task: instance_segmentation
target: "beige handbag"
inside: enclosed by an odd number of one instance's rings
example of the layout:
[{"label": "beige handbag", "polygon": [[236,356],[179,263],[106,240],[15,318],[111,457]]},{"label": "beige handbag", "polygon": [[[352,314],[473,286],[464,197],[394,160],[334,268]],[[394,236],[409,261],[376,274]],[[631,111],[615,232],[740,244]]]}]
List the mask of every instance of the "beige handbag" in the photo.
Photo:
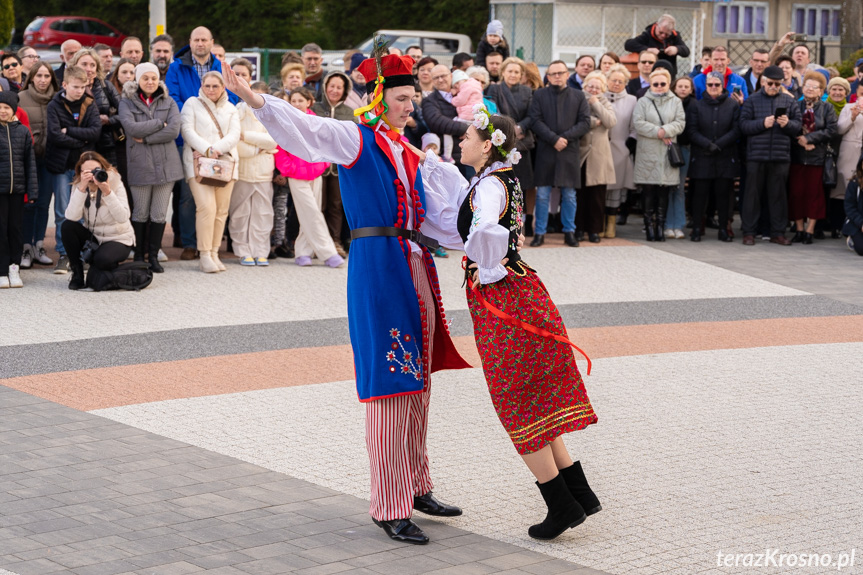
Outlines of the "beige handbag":
[{"label": "beige handbag", "polygon": [[[199,184],[215,187],[223,187],[233,180],[234,166],[234,161],[229,154],[224,154],[219,158],[210,158],[205,156],[201,156],[194,160],[194,169],[195,179]],[[216,127],[221,140],[224,136],[219,123],[209,106],[202,99],[201,103],[208,112]]]}]

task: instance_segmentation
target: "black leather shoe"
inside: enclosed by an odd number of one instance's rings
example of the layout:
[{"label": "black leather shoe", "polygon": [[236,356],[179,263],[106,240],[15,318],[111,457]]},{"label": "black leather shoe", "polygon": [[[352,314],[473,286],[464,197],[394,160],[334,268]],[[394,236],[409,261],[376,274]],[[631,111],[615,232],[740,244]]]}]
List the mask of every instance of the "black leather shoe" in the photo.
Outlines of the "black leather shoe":
[{"label": "black leather shoe", "polygon": [[588,234],[589,242],[592,243],[600,243],[601,239],[598,233],[590,233]]},{"label": "black leather shoe", "polygon": [[413,509],[432,516],[458,516],[462,515],[462,510],[455,506],[442,503],[436,499],[431,491],[421,496],[414,496]]},{"label": "black leather shoe", "polygon": [[388,536],[394,540],[412,544],[421,545],[427,544],[429,540],[428,536],[409,518],[407,519],[398,519],[386,521],[380,521],[373,519],[374,523],[383,529]]},{"label": "black leather shoe", "polygon": [[530,243],[530,247],[538,247],[543,245],[544,243],[544,234],[535,234],[532,241]]},{"label": "black leather shoe", "polygon": [[579,247],[579,241],[576,235],[572,232],[564,232],[564,242],[567,246],[574,247]]}]

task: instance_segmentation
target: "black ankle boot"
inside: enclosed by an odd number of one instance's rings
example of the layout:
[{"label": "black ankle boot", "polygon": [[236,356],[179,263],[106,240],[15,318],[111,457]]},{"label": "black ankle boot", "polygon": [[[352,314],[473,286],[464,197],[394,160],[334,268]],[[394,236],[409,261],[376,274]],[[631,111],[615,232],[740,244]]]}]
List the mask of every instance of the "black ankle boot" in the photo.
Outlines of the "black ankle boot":
[{"label": "black ankle boot", "polygon": [[150,222],[149,253],[149,259],[150,269],[155,273],[163,273],[164,269],[158,260],[158,255],[161,245],[163,235],[166,223],[160,223]]},{"label": "black ankle boot", "polygon": [[584,509],[587,516],[592,515],[602,510],[601,504],[595,494],[589,486],[580,463],[580,461],[576,461],[573,465],[567,468],[559,470],[560,475],[562,476],[570,492],[579,504]]},{"label": "black ankle boot", "polygon": [[131,221],[134,232],[135,239],[134,256],[134,261],[144,261],[145,243],[146,228],[147,224],[146,222],[141,222]]},{"label": "black ankle boot", "polygon": [[528,531],[529,536],[536,539],[549,540],[556,538],[567,529],[581,524],[586,518],[585,512],[581,505],[575,500],[560,472],[554,479],[542,484],[536,483],[548,508],[547,516],[542,523],[531,526]]},{"label": "black ankle boot", "polygon": [[792,243],[802,243],[804,240],[805,233],[801,231],[797,231],[791,240]]},{"label": "black ankle boot", "polygon": [[533,215],[527,215],[525,219],[524,227],[523,232],[526,237],[531,237],[534,235],[533,220]]},{"label": "black ankle boot", "polygon": [[654,232],[650,216],[644,215],[644,225],[646,236],[646,241],[651,242],[656,241],[655,239]]},{"label": "black ankle boot", "polygon": [[803,238],[801,243],[805,245],[809,245],[813,244],[813,234],[812,234],[805,232],[803,234]]},{"label": "black ankle boot", "polygon": [[535,247],[542,246],[544,243],[544,235],[546,234],[536,234],[530,244],[531,247]]},{"label": "black ankle boot", "polygon": [[72,276],[68,285],[69,290],[79,290],[85,287],[84,267],[83,264],[80,260],[77,262],[70,262],[70,268],[72,272]]}]

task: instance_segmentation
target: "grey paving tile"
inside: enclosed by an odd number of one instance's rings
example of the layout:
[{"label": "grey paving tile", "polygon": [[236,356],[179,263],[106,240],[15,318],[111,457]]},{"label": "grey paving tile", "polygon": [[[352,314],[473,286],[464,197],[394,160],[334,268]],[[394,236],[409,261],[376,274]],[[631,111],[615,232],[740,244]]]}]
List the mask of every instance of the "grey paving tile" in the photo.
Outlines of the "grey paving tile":
[{"label": "grey paving tile", "polygon": [[233,567],[241,572],[256,575],[279,575],[295,571],[299,569],[314,567],[319,564],[297,555],[282,555],[282,556],[259,559],[235,565]]}]

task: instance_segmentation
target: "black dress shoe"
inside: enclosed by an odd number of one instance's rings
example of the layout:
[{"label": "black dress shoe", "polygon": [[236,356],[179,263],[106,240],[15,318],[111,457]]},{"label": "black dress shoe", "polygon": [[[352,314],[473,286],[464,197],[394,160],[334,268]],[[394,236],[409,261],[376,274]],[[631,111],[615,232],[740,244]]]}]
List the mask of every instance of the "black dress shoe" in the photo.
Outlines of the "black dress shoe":
[{"label": "black dress shoe", "polygon": [[442,503],[436,499],[431,491],[421,496],[414,496],[413,509],[432,516],[458,516],[462,515],[462,510],[458,507]]},{"label": "black dress shoe", "polygon": [[428,536],[409,518],[405,519],[398,519],[386,521],[380,521],[373,519],[374,523],[383,529],[388,536],[394,540],[412,544],[423,545],[429,542]]},{"label": "black dress shoe", "polygon": [[804,239],[804,233],[805,232],[797,231],[791,240],[792,243],[802,243]]},{"label": "black dress shoe", "polygon": [[588,233],[589,242],[592,243],[600,243],[601,239],[598,233]]},{"label": "black dress shoe", "polygon": [[544,243],[544,234],[535,234],[532,241],[530,243],[530,247],[535,247],[542,246]]},{"label": "black dress shoe", "polygon": [[584,236],[584,232],[580,231],[578,232],[577,232],[575,237],[578,242],[584,241],[585,237]]},{"label": "black dress shoe", "polygon": [[579,241],[575,233],[571,232],[564,232],[564,242],[567,246],[574,247],[579,247]]}]

